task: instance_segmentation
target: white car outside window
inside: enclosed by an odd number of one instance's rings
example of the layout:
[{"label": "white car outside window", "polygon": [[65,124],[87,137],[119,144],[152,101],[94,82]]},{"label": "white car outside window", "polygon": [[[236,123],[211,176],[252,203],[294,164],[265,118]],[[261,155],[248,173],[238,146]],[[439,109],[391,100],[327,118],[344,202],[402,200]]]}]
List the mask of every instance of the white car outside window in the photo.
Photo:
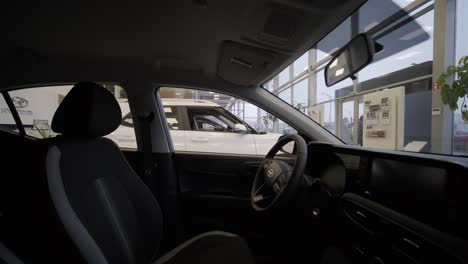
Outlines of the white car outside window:
[{"label": "white car outside window", "polygon": [[[175,151],[184,151],[239,154],[258,155],[265,155],[277,141],[282,134],[276,133],[259,133],[238,118],[234,115],[217,104],[206,100],[184,99],[162,99],[164,109]],[[136,148],[133,120],[126,102],[121,102],[121,107],[124,114],[121,126],[114,132],[108,136],[120,146],[124,148]]]}]

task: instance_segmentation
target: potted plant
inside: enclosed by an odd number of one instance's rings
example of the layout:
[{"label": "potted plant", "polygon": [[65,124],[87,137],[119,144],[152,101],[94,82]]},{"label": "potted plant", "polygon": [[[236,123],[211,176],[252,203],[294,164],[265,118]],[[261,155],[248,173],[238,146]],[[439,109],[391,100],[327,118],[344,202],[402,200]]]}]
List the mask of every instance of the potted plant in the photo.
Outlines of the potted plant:
[{"label": "potted plant", "polygon": [[[446,72],[442,73],[438,78],[438,82],[441,87],[441,92],[442,100],[444,104],[449,106],[452,111],[458,110],[458,100],[463,97],[463,102],[461,108],[461,113],[462,119],[466,122],[468,122],[468,110],[466,102],[466,98],[468,93],[468,56],[464,56],[458,61],[458,65],[454,66],[449,66]],[[451,77],[454,77],[454,80],[449,84]]]}]

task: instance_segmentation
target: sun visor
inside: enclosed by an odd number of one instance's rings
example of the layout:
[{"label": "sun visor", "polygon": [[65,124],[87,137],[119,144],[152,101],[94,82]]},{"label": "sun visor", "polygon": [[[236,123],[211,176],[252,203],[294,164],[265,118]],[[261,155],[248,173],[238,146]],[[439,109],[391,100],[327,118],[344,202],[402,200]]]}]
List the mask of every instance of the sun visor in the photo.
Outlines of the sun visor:
[{"label": "sun visor", "polygon": [[271,51],[242,44],[230,41],[225,41],[222,45],[218,63],[217,72],[218,76],[229,82],[240,85],[247,86],[251,85],[268,67],[274,59],[276,54]]}]

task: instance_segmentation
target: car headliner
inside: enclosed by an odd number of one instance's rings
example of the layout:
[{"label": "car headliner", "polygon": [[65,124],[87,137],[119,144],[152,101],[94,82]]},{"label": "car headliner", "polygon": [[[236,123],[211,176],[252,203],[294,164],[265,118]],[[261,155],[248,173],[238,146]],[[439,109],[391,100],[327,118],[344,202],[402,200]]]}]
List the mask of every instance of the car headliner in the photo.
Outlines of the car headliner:
[{"label": "car headliner", "polygon": [[[267,0],[176,0],[172,1],[152,1],[148,3],[109,1],[79,1],[71,3],[64,1],[49,3],[45,1],[35,1],[27,4],[21,3],[4,8],[2,27],[6,39],[1,43],[3,72],[0,89],[34,83],[59,82],[82,80],[116,81],[143,78],[151,79],[159,84],[174,85],[201,86],[214,89],[220,85],[232,85],[240,87],[261,85],[316,43],[361,5],[366,0],[317,0],[313,1],[299,0],[290,1],[282,0],[271,1]],[[220,76],[218,66],[222,43],[228,40],[269,51],[274,54],[274,59],[263,71],[256,73],[255,78],[247,84],[229,83]],[[265,32],[287,37],[278,42],[265,40]]]}]

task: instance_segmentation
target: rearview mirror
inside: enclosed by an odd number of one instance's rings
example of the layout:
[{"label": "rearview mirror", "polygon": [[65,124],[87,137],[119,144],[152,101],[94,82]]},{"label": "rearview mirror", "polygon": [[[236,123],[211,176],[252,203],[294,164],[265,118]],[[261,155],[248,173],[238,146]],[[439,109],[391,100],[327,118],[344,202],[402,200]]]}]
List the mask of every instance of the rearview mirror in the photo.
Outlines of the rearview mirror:
[{"label": "rearview mirror", "polygon": [[373,39],[366,34],[359,34],[338,51],[334,55],[325,68],[325,82],[328,87],[333,85],[349,77],[355,80],[354,74],[356,73],[369,64],[372,60],[375,52]]}]

